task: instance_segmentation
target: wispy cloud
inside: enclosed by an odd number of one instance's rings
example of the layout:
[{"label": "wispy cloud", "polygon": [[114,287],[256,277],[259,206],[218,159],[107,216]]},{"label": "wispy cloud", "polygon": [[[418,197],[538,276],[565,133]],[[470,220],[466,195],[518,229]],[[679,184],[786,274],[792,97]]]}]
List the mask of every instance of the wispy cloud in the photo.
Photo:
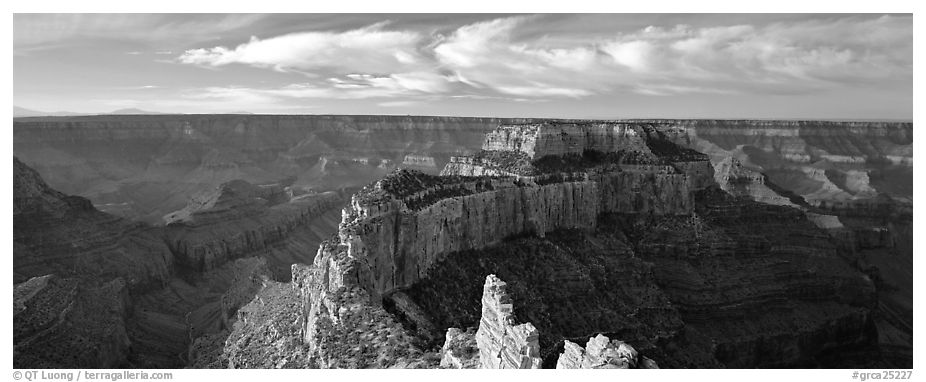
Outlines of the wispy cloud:
[{"label": "wispy cloud", "polygon": [[413,31],[390,31],[383,28],[388,23],[382,22],[362,28],[343,32],[313,32],[295,33],[264,39],[252,37],[250,41],[232,49],[223,46],[187,50],[177,58],[181,63],[209,66],[222,66],[232,64],[245,64],[254,66],[271,68],[281,71],[292,70],[310,72],[321,70],[331,70],[343,73],[392,73],[403,72],[419,63],[422,59],[415,47],[421,41],[421,35]]},{"label": "wispy cloud", "polygon": [[[335,110],[354,110],[360,107],[385,107],[443,111],[469,105],[477,113],[528,113],[532,110],[595,110],[597,114],[625,111],[685,100],[690,109],[701,109],[706,102],[776,103],[785,111],[806,105],[808,100],[819,100],[835,109],[872,113],[907,109],[912,95],[912,15],[544,15],[501,17],[486,15],[449,16],[431,15],[345,15],[18,14],[14,16],[15,97],[49,108],[113,97],[102,92],[122,89],[127,97],[197,110],[280,110],[308,105],[334,105]],[[853,103],[842,106],[832,99],[853,97]],[[549,104],[551,108],[530,107],[531,103]],[[718,103],[712,111],[728,107]],[[47,89],[64,89],[50,95]]]},{"label": "wispy cloud", "polygon": [[291,95],[354,98],[420,93],[441,94],[457,89],[500,95],[540,98],[578,98],[618,91],[629,91],[642,95],[763,93],[784,94],[815,91],[865,79],[902,79],[912,75],[912,24],[908,18],[889,16],[877,18],[851,16],[757,26],[748,24],[694,28],[686,25],[650,26],[634,32],[595,36],[568,44],[550,45],[548,38],[516,39],[519,27],[544,21],[540,16],[516,16],[479,22],[459,27],[447,35],[426,35],[410,30],[388,30],[385,22],[345,32],[310,32],[289,34],[261,40],[256,38],[235,48],[217,47],[188,50],[178,57],[179,62],[214,67],[237,64],[272,68],[276,70],[336,74],[328,82],[315,84],[308,89],[286,90]]}]

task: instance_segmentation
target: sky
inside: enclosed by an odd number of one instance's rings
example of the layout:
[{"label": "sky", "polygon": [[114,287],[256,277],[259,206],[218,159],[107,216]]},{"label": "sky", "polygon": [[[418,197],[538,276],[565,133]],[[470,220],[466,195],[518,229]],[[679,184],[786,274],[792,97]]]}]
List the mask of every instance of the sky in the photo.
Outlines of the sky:
[{"label": "sky", "polygon": [[14,14],[14,105],[34,110],[100,113],[125,108],[171,113],[374,114],[576,118],[770,118],[793,119],[913,119],[913,24],[911,15],[853,14],[312,14]]}]

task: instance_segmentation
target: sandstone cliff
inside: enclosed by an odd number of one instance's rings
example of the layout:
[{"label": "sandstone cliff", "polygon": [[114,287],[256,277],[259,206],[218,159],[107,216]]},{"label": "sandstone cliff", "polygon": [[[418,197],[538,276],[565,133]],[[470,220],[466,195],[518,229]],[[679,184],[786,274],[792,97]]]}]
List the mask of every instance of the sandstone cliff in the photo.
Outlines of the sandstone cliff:
[{"label": "sandstone cliff", "polygon": [[[391,174],[353,196],[350,204],[344,211],[338,237],[351,256],[364,259],[373,298],[412,285],[448,253],[490,246],[508,237],[525,234],[541,235],[556,229],[592,229],[601,213],[689,214],[692,210],[691,192],[701,186],[701,181],[693,182],[691,178],[713,175],[696,164],[686,168],[692,175],[672,167],[672,163],[707,162],[705,157],[678,147],[665,140],[649,127],[632,125],[543,124],[535,125],[502,126],[487,135],[483,148],[488,153],[478,157],[479,163],[505,170],[494,174],[507,176],[471,177],[467,175],[487,172],[464,169],[465,159],[455,158],[439,177],[403,170]],[[507,161],[512,150],[521,152],[517,164]],[[528,162],[536,155],[541,159]]]},{"label": "sandstone cliff", "polygon": [[611,212],[668,214],[685,214],[691,211],[692,205],[686,177],[678,174],[626,171],[588,175],[576,180],[542,184],[510,178],[483,178],[437,177],[415,172],[401,171],[392,174],[354,196],[345,211],[339,234],[340,240],[348,249],[351,256],[362,259],[369,269],[371,293],[381,295],[399,288],[410,286],[448,253],[486,247],[511,236],[526,234],[539,234],[562,228],[593,228],[600,213]]}]

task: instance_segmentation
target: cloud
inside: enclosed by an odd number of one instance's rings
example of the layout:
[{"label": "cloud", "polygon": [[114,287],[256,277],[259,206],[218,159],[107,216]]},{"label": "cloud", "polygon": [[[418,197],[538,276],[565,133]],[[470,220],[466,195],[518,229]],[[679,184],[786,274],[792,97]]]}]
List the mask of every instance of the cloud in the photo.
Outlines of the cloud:
[{"label": "cloud", "polygon": [[684,94],[803,94],[850,87],[860,84],[904,83],[912,79],[912,19],[906,16],[822,15],[817,18],[777,22],[703,26],[677,25],[652,25],[636,30],[588,35],[583,38],[555,35],[566,31],[550,31],[551,36],[519,32],[523,29],[533,29],[545,22],[544,16],[522,16],[498,18],[460,26],[445,34],[429,34],[415,29],[387,29],[388,23],[382,22],[347,31],[318,31],[293,33],[262,39],[256,37],[231,49],[223,46],[187,50],[177,58],[178,62],[213,68],[236,64],[314,75],[320,80],[307,83],[301,81],[285,87],[224,90],[268,97],[356,99],[381,97],[466,96],[530,99],[581,98],[599,95],[630,94],[661,96]]},{"label": "cloud", "polygon": [[381,102],[377,104],[377,106],[386,107],[403,107],[416,106],[422,103],[419,101],[388,101],[386,102]]},{"label": "cloud", "polygon": [[601,51],[610,56],[616,64],[628,68],[638,75],[635,79],[640,84],[655,84],[665,88],[680,84],[679,89],[701,88],[706,89],[724,88],[732,92],[769,93],[773,94],[809,92],[854,84],[863,81],[897,80],[912,77],[912,24],[909,18],[889,16],[874,18],[847,16],[843,18],[773,23],[765,26],[737,25],[694,28],[682,25],[671,28],[649,27],[635,33],[620,35],[601,45]]},{"label": "cloud", "polygon": [[519,41],[514,38],[519,27],[529,22],[538,22],[538,16],[518,16],[487,21],[463,26],[437,43],[433,49],[435,57],[443,67],[454,72],[457,79],[474,87],[491,89],[499,93],[524,97],[582,97],[592,95],[606,89],[600,87],[599,74],[607,71],[600,65],[600,55],[593,44],[573,46],[544,46],[541,41]]},{"label": "cloud", "polygon": [[209,66],[221,66],[233,64],[242,64],[260,67],[267,67],[282,71],[291,70],[309,72],[333,70],[342,73],[395,73],[405,71],[422,60],[416,48],[421,39],[421,34],[411,31],[389,31],[382,28],[387,24],[384,22],[344,32],[307,32],[287,34],[262,40],[253,36],[250,41],[231,49],[223,46],[187,50],[177,58],[181,63]]}]

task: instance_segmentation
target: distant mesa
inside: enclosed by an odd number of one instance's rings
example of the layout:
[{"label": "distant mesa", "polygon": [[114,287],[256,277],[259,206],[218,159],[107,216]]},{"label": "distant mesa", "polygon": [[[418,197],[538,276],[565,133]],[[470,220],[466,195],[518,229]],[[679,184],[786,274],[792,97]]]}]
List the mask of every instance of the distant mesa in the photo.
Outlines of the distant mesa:
[{"label": "distant mesa", "polygon": [[136,108],[125,108],[121,109],[115,110],[107,114],[120,115],[140,115],[161,114],[166,114],[160,112],[148,111]]},{"label": "distant mesa", "polygon": [[65,111],[49,112],[40,111],[14,106],[13,109],[13,117],[16,118],[28,117],[49,116],[75,116],[84,115],[84,114]]},{"label": "distant mesa", "polygon": [[[62,117],[77,116],[100,115],[144,115],[167,114],[162,112],[149,111],[136,108],[126,108],[120,109],[107,113],[83,113],[64,111],[49,112],[30,109],[14,106],[13,109],[13,118],[42,117]],[[244,112],[239,112],[231,114],[251,114]]]}]

